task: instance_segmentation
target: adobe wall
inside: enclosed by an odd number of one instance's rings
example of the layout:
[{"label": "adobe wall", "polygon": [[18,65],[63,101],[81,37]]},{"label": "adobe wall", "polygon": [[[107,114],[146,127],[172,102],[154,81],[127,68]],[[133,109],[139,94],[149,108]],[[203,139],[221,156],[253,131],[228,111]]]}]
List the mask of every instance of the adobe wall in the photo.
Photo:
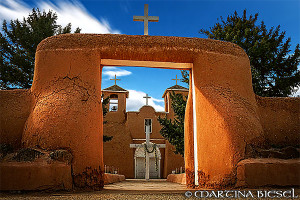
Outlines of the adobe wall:
[{"label": "adobe wall", "polygon": [[[231,43],[224,42],[207,39],[152,36],[105,35],[84,34],[65,34],[44,39],[39,45],[36,54],[36,62],[34,79],[31,91],[36,97],[35,105],[28,119],[22,140],[26,147],[39,146],[46,149],[59,148],[70,148],[74,157],[73,166],[74,179],[76,187],[103,187],[102,116],[100,89],[101,78],[100,59],[114,59],[171,62],[194,63],[193,67],[195,86],[197,129],[197,145],[200,182],[202,186],[224,186],[232,184],[235,179],[237,161],[244,159],[245,146],[249,143],[261,141],[262,129],[258,115],[255,98],[252,88],[250,66],[248,57],[240,47]],[[192,118],[192,107],[189,99],[186,123],[189,131],[191,130]],[[186,132],[186,138],[191,139],[193,132]],[[191,158],[189,154],[186,160],[190,168]],[[189,153],[193,145],[188,145]]]},{"label": "adobe wall", "polygon": [[[89,188],[98,189],[103,187],[103,152],[102,127],[101,86],[100,56],[99,52],[93,49],[82,49],[76,48],[71,50],[58,48],[50,49],[41,49],[40,45],[36,52],[35,71],[33,82],[31,90],[36,99],[32,110],[26,123],[22,140],[24,147],[39,147],[43,149],[69,149],[73,156],[72,168],[73,182],[75,187],[80,188]],[[46,40],[41,44],[45,44]]]},{"label": "adobe wall", "polygon": [[4,143],[12,145],[15,148],[21,148],[21,142],[24,126],[27,119],[31,111],[33,104],[33,98],[29,89],[18,89],[16,90],[0,90],[0,127],[1,125],[0,132],[0,144],[4,144]]},{"label": "adobe wall", "polygon": [[[236,168],[239,161],[245,158],[245,148],[247,144],[254,144],[258,145],[263,144],[262,129],[258,115],[255,97],[252,87],[250,66],[248,56],[241,50],[242,55],[238,56],[230,54],[223,54],[211,52],[199,53],[199,56],[193,61],[194,65],[193,70],[195,87],[197,131],[197,141],[199,185],[214,188],[235,185],[236,175]],[[184,123],[191,123],[189,120]]]},{"label": "adobe wall", "polygon": [[72,190],[72,185],[71,166],[63,162],[43,161],[37,161],[33,162],[6,162],[0,163],[0,191],[6,190],[21,191],[27,190],[31,191],[36,190],[53,190],[51,191],[60,190]]},{"label": "adobe wall", "polygon": [[300,159],[283,159],[265,158],[263,159],[246,159],[240,162],[239,163],[237,169],[237,182],[236,187],[268,187],[272,186],[287,187],[299,187],[300,167]]},{"label": "adobe wall", "polygon": [[263,129],[267,144],[270,145],[282,147],[283,146],[295,146],[300,144],[300,98],[278,98],[264,97],[256,96],[256,100],[257,102],[260,119]]},{"label": "adobe wall", "polygon": [[186,107],[185,115],[184,132],[184,159],[185,165],[186,179],[186,183],[188,187],[191,187],[195,185],[194,162],[194,135],[190,133],[194,133],[193,120],[193,104],[192,89],[191,84],[192,86],[192,76],[190,76],[190,80],[189,87],[190,85]]}]

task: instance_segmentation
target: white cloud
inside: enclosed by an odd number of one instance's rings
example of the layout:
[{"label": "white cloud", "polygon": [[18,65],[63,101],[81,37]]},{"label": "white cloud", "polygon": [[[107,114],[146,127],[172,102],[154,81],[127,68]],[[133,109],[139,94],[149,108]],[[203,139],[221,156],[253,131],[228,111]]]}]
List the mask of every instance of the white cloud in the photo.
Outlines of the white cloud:
[{"label": "white cloud", "polygon": [[[138,111],[141,107],[145,105],[145,98],[142,98],[147,94],[141,91],[132,90],[128,90],[129,92],[129,97],[127,100],[126,110],[129,111]],[[154,102],[159,102],[161,103],[165,101],[163,100],[156,99],[152,97],[148,100],[149,102],[148,104],[153,107],[156,111],[164,111],[164,107]]]},{"label": "white cloud", "polygon": [[9,20],[19,18],[17,19],[21,20],[31,12],[31,8],[28,5],[21,1],[11,0],[2,0],[4,1],[0,1],[0,20],[2,21],[5,19],[9,21]]},{"label": "white cloud", "polygon": [[103,71],[102,72],[103,76],[108,76],[108,79],[113,78],[114,78],[115,74],[118,77],[131,75],[133,73],[127,70],[122,69],[117,67],[103,67]]},{"label": "white cloud", "polygon": [[[40,8],[38,9],[47,11],[52,10],[57,13],[58,19],[56,23],[65,27],[68,23],[72,23],[72,32],[78,27],[82,29],[81,33],[121,33],[117,30],[113,30],[109,24],[107,20],[103,19],[99,20],[90,14],[86,9],[79,1],[61,0],[54,3],[47,0],[42,1],[38,1],[34,6]],[[0,19],[1,21],[5,19],[8,20],[19,18],[20,20],[24,18],[22,17],[27,17],[30,12],[32,8],[27,4],[23,1],[19,0],[1,0],[0,5]]]},{"label": "white cloud", "polygon": [[298,91],[297,92],[290,96],[293,97],[300,97],[300,87],[294,89]]}]

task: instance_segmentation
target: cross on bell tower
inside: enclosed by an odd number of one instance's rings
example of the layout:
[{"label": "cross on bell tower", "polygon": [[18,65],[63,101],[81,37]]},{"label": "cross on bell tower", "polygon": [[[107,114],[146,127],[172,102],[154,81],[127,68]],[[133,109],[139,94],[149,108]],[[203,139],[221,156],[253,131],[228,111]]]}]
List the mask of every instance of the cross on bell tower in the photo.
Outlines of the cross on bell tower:
[{"label": "cross on bell tower", "polygon": [[176,74],[176,79],[171,79],[176,81],[176,86],[177,84],[178,86],[177,81],[180,80],[182,79],[177,79],[177,75]]},{"label": "cross on bell tower", "polygon": [[143,21],[144,23],[144,35],[148,35],[148,22],[157,22],[159,21],[159,17],[157,16],[148,16],[148,4],[145,4],[144,7],[144,16],[133,16],[133,21]]},{"label": "cross on bell tower", "polygon": [[116,77],[116,73],[115,75],[115,78],[114,79],[110,79],[110,80],[114,80],[115,81],[115,85],[117,85],[116,82],[118,80],[122,80],[121,79],[117,79]]}]

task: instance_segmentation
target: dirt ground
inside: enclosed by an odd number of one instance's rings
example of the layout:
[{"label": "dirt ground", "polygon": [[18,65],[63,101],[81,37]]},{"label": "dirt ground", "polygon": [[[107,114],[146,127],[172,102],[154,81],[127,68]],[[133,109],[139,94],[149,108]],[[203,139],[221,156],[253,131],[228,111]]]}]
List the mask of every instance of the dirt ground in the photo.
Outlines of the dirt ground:
[{"label": "dirt ground", "polygon": [[[185,185],[174,183],[166,182],[166,179],[154,180],[149,181],[134,179],[129,179],[122,182],[106,185],[103,190],[99,191],[81,192],[64,192],[66,191],[58,192],[23,192],[19,191],[9,192],[0,193],[0,199],[37,199],[41,200],[46,199],[80,199],[115,200],[122,199],[129,200],[158,199],[158,200],[162,199],[166,200],[170,199],[174,200],[189,199],[200,199],[193,196],[191,197],[186,197],[185,194],[188,191],[192,191],[193,195],[195,191],[194,191],[187,189]],[[265,190],[269,191],[274,190],[289,190],[292,188],[281,188],[273,189],[275,188],[252,189],[253,193],[257,192],[259,190]],[[300,189],[298,188],[294,190],[296,195],[300,196]],[[252,199],[250,198],[242,198],[245,199]],[[266,197],[261,199],[267,199]]]}]

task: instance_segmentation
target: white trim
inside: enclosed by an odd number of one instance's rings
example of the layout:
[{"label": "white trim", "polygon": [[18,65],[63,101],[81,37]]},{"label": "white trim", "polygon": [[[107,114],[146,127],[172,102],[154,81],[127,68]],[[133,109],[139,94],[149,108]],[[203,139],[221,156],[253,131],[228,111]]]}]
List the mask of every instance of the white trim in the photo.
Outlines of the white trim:
[{"label": "white trim", "polygon": [[191,63],[185,63],[167,62],[149,61],[145,61],[127,60],[107,59],[101,59],[101,65],[106,66],[132,66],[145,67],[162,68],[181,69],[191,69],[193,64]]},{"label": "white trim", "polygon": [[196,101],[195,88],[194,77],[194,73],[192,69],[192,88],[193,106],[193,125],[194,143],[194,163],[195,185],[199,185],[198,168],[198,155],[197,150],[198,146],[197,139],[197,126],[196,109]]}]

